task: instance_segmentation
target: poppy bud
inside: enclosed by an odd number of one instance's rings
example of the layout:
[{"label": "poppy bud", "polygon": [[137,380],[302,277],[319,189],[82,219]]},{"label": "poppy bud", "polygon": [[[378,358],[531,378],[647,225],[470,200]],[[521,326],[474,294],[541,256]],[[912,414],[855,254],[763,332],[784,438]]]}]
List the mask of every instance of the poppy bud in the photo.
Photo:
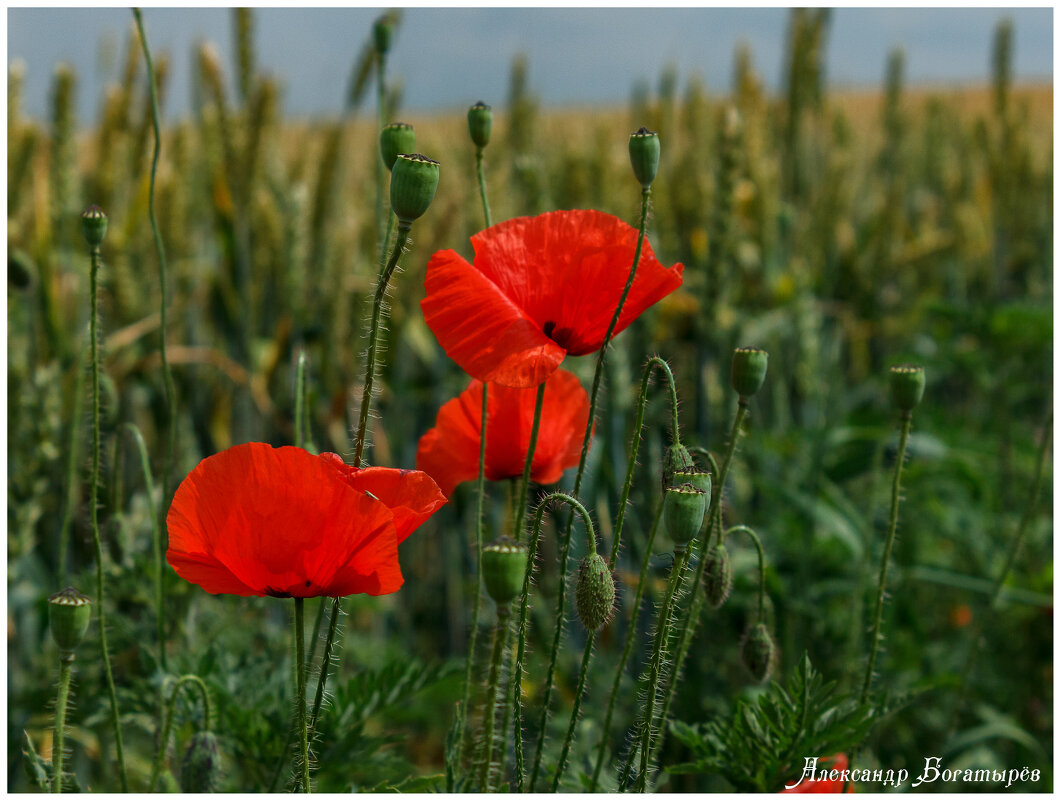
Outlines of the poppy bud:
[{"label": "poppy bud", "polygon": [[180,778],[181,791],[185,793],[211,793],[217,790],[220,777],[220,757],[217,740],[211,731],[199,731],[190,740],[181,763]]},{"label": "poppy bud", "polygon": [[696,489],[704,493],[709,503],[712,489],[712,478],[710,473],[694,470],[688,471],[682,471],[674,473],[672,477],[672,486],[679,486],[683,484],[690,484]]},{"label": "poppy bud", "polygon": [[662,473],[662,487],[663,491],[674,485],[674,474],[682,472],[690,472],[695,470],[695,465],[688,451],[681,443],[677,442],[666,449],[664,455]]},{"label": "poppy bud", "polygon": [[480,101],[469,108],[467,118],[470,137],[475,145],[479,148],[484,148],[489,143],[492,129],[492,114],[491,107]]},{"label": "poppy bud", "polygon": [[398,155],[404,153],[413,153],[416,148],[416,141],[415,132],[412,125],[400,122],[387,124],[382,130],[380,136],[380,153],[384,164],[388,170],[392,170]]},{"label": "poppy bud", "polygon": [[522,591],[528,558],[527,546],[516,542],[507,536],[502,536],[485,546],[482,551],[482,568],[484,584],[489,595],[499,605],[507,603],[519,595]]},{"label": "poppy bud", "polygon": [[377,53],[383,55],[387,53],[390,47],[393,31],[393,26],[390,14],[385,14],[376,20],[373,27],[373,35],[374,43]]},{"label": "poppy bud", "polygon": [[772,671],[775,646],[765,623],[759,622],[754,625],[745,636],[741,648],[741,656],[744,665],[757,682],[763,682],[768,679]]},{"label": "poppy bud", "polygon": [[764,381],[767,370],[768,354],[765,350],[753,347],[741,347],[734,351],[731,369],[731,375],[732,385],[740,397],[748,398],[754,395],[761,387]]},{"label": "poppy bud", "polygon": [[427,210],[435,195],[439,179],[439,163],[420,154],[399,154],[392,168],[390,188],[390,197],[392,209],[401,223],[410,224]]},{"label": "poppy bud", "polygon": [[660,144],[658,134],[642,126],[639,130],[630,135],[629,150],[631,162],[635,176],[644,188],[649,188],[657,174],[660,155]]},{"label": "poppy bud", "polygon": [[61,652],[72,654],[85,636],[91,617],[91,600],[71,587],[67,587],[49,598],[48,613],[51,633]]},{"label": "poppy bud", "polygon": [[710,548],[705,556],[706,562],[703,579],[703,588],[708,604],[715,609],[720,608],[729,596],[732,589],[733,581],[732,564],[727,550],[723,544]]},{"label": "poppy bud", "polygon": [[595,553],[584,558],[580,564],[579,571],[576,582],[576,607],[579,618],[588,631],[592,632],[601,628],[610,618],[614,607],[615,595],[614,581],[605,558]]},{"label": "poppy bud", "polygon": [[919,404],[923,396],[926,380],[924,370],[921,366],[905,365],[890,368],[890,389],[892,401],[901,412],[908,414]]},{"label": "poppy bud", "polygon": [[689,484],[684,484],[676,487],[670,487],[665,491],[664,506],[664,521],[667,532],[674,545],[683,547],[697,535],[702,525],[706,509],[706,498],[705,493]]},{"label": "poppy bud", "polygon": [[97,205],[90,205],[81,214],[83,235],[90,247],[95,248],[100,246],[106,234],[108,222],[108,218],[105,212]]}]

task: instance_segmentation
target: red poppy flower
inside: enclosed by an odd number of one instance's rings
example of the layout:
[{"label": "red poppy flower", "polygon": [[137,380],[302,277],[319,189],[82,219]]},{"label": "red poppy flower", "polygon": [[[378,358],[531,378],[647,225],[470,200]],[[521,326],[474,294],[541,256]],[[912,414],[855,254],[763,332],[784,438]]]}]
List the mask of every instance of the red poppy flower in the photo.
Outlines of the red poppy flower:
[{"label": "red poppy flower", "polygon": [[[628,277],[639,232],[616,217],[592,210],[573,210],[513,219],[473,235],[474,266],[450,249],[436,253],[428,264],[425,282],[426,296],[421,304],[425,319],[447,354],[469,374],[482,381],[516,387],[537,386],[556,370],[566,354],[582,355],[599,350]],[[683,265],[664,268],[645,241],[636,275],[614,333],[620,333],[647,308],[681,285]]]},{"label": "red poppy flower", "polygon": [[[441,406],[434,427],[419,440],[417,466],[432,477],[448,497],[459,483],[478,478],[482,403],[482,383],[474,379],[463,393]],[[531,469],[531,478],[539,484],[551,484],[559,480],[564,470],[578,462],[589,411],[588,395],[575,375],[559,369],[546,382],[539,434]],[[488,393],[488,416],[485,476],[492,481],[521,476],[530,440],[537,388],[514,388],[491,384]]]},{"label": "red poppy flower", "polygon": [[205,459],[180,483],[168,514],[169,547],[166,558],[180,576],[210,592],[252,596],[298,597],[341,596],[359,593],[380,595],[398,591],[403,581],[398,560],[398,543],[445,501],[428,477],[409,471],[387,471],[361,478],[362,487],[353,486],[345,471],[338,470],[330,453],[319,457],[295,447],[274,448],[264,443],[246,443]]},{"label": "red poppy flower", "polygon": [[[824,779],[810,779],[804,780],[790,789],[783,789],[780,793],[842,793],[845,782],[842,778],[826,778]],[[839,754],[823,760],[816,770],[817,773],[836,771],[838,774],[847,769],[849,764],[847,756],[843,754]],[[854,792],[854,782],[849,782],[848,787],[848,793]]]}]

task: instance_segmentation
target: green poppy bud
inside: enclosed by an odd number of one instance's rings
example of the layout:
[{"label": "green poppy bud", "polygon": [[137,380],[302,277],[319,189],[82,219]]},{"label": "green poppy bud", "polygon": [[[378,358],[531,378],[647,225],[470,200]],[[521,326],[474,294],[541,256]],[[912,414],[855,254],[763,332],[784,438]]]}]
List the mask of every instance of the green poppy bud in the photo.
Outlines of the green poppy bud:
[{"label": "green poppy bud", "polygon": [[689,471],[682,471],[674,473],[672,477],[672,486],[679,486],[683,484],[689,484],[704,493],[709,504],[712,488],[712,478],[710,473],[693,470]]},{"label": "green poppy bud", "polygon": [[695,465],[688,451],[679,441],[668,447],[664,453],[661,482],[663,491],[675,484],[674,475],[678,473],[695,471]]},{"label": "green poppy bud", "polygon": [[211,731],[198,731],[190,740],[181,763],[180,776],[180,790],[185,793],[214,793],[218,788],[221,770],[220,757],[217,739]]},{"label": "green poppy bud", "polygon": [[380,136],[380,152],[382,160],[388,170],[392,170],[398,155],[404,153],[413,153],[416,149],[416,141],[415,132],[412,125],[400,122],[387,124],[382,130]]},{"label": "green poppy bud", "polygon": [[48,611],[51,633],[61,652],[72,654],[84,638],[91,618],[91,600],[71,587],[66,588],[48,598]]},{"label": "green poppy bud", "polygon": [[390,48],[393,32],[393,21],[390,14],[385,14],[376,20],[373,27],[373,38],[375,47],[378,54],[385,55]]},{"label": "green poppy bud", "polygon": [[390,197],[392,209],[400,222],[408,225],[424,214],[435,196],[439,179],[439,163],[420,154],[399,154],[393,165],[390,186]]},{"label": "green poppy bud", "polygon": [[734,350],[731,369],[731,378],[733,387],[740,397],[748,398],[756,394],[764,382],[767,370],[768,354],[765,350],[753,347],[741,347]]},{"label": "green poppy bud", "polygon": [[684,547],[697,535],[702,525],[707,506],[705,493],[689,484],[683,484],[676,487],[669,487],[665,493],[663,514],[665,527],[670,539],[675,545]]},{"label": "green poppy bud", "polygon": [[489,105],[479,101],[468,109],[467,118],[470,137],[475,145],[479,148],[484,148],[489,143],[492,129],[492,111]]},{"label": "green poppy bud", "polygon": [[720,608],[729,596],[733,585],[733,578],[732,565],[728,551],[724,545],[720,545],[710,548],[705,557],[707,561],[704,568],[703,587],[707,602],[714,609]]},{"label": "green poppy bud", "polygon": [[579,618],[588,631],[593,632],[605,625],[611,616],[615,601],[615,590],[614,581],[606,560],[598,554],[594,553],[584,558],[580,564],[576,585],[576,607]]},{"label": "green poppy bud", "polygon": [[506,536],[502,536],[485,546],[482,551],[482,569],[484,583],[488,594],[499,605],[508,603],[519,595],[522,591],[528,560],[528,548]]},{"label": "green poppy bud", "polygon": [[763,682],[767,680],[772,672],[775,646],[765,623],[759,622],[750,629],[743,640],[741,648],[741,656],[743,664],[757,682]]},{"label": "green poppy bud", "polygon": [[921,366],[905,365],[890,368],[890,390],[893,403],[902,413],[909,414],[919,404],[923,397],[926,380],[924,370]]},{"label": "green poppy bud", "polygon": [[644,188],[648,188],[652,183],[658,171],[660,152],[660,144],[658,134],[642,126],[639,130],[631,134],[629,142],[629,152],[632,166],[635,176]]},{"label": "green poppy bud", "polygon": [[100,246],[106,234],[108,222],[108,218],[105,212],[97,205],[89,205],[81,215],[83,235],[90,247],[95,248]]}]

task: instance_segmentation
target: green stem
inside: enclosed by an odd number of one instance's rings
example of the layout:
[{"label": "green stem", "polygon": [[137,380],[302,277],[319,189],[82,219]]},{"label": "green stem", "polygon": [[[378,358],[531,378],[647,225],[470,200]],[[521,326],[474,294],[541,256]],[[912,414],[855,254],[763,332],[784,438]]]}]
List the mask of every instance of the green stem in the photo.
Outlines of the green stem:
[{"label": "green stem", "polygon": [[732,527],[726,531],[724,536],[727,537],[731,534],[738,532],[746,534],[752,541],[757,551],[759,572],[759,584],[757,614],[757,623],[763,622],[764,616],[765,586],[766,582],[765,567],[765,559],[763,547],[759,538],[755,532],[749,527],[745,525],[738,525]]},{"label": "green stem", "polygon": [[328,631],[326,637],[323,655],[312,710],[309,721],[309,727],[311,731],[315,730],[323,700],[324,692],[332,659],[332,652],[337,635],[338,621],[341,611],[340,604],[341,598],[335,597],[333,601]]},{"label": "green stem", "polygon": [[596,631],[587,632],[587,639],[584,648],[576,688],[569,725],[561,750],[552,787],[552,792],[557,794],[562,775],[566,767],[568,755],[577,723],[587,678],[588,671],[596,636]]},{"label": "green stem", "polygon": [[100,371],[98,317],[98,276],[100,265],[100,247],[94,246],[91,253],[90,294],[90,354],[92,381],[92,475],[90,491],[90,519],[96,558],[99,635],[101,652],[110,702],[120,781],[122,792],[128,792],[128,787],[118,706],[107,642],[105,618],[105,589],[103,563],[103,553],[98,516],[98,496],[101,462],[100,421]]},{"label": "green stem", "polygon": [[302,784],[303,792],[311,792],[309,768],[308,736],[306,710],[306,676],[304,630],[304,599],[299,597],[294,599],[295,605],[295,617],[296,685],[295,699],[297,714],[297,724],[299,732],[299,742]]},{"label": "green stem", "polygon": [[408,240],[411,224],[399,222],[396,242],[385,269],[379,277],[374,295],[369,342],[367,354],[363,389],[353,462],[355,467],[360,467],[365,443],[365,435],[371,404],[373,384],[376,370],[377,350],[381,327],[380,323],[385,303],[385,296],[390,279],[397,265],[398,260]]},{"label": "green stem", "polygon": [[68,457],[66,477],[66,490],[64,502],[64,511],[60,530],[59,541],[58,576],[61,584],[66,585],[67,560],[70,534],[77,505],[77,485],[81,456],[81,430],[84,389],[84,377],[87,372],[85,362],[85,350],[84,344],[77,358],[74,394],[72,401],[72,410],[68,446]]},{"label": "green stem", "polygon": [[203,723],[203,730],[209,730],[211,723],[211,707],[208,689],[202,679],[192,673],[180,677],[175,681],[166,704],[158,747],[152,769],[151,777],[148,786],[149,792],[154,792],[161,774],[163,762],[172,726],[173,716],[177,697],[181,688],[187,684],[193,685],[200,693],[202,699],[204,712]]},{"label": "green stem", "polygon": [[486,227],[489,228],[492,226],[492,218],[488,200],[483,162],[485,148],[481,147],[477,147],[476,152],[476,163],[478,182],[483,209]]},{"label": "green stem", "polygon": [[305,376],[306,356],[305,351],[300,349],[297,360],[295,396],[294,443],[296,447],[303,448],[305,441],[305,431],[304,422],[306,385]]},{"label": "green stem", "polygon": [[877,597],[874,610],[870,642],[870,650],[859,702],[865,704],[870,692],[879,644],[882,613],[885,596],[888,569],[897,526],[900,497],[901,477],[907,442],[911,425],[911,414],[904,411],[901,415],[900,436],[893,479],[888,531],[878,579]]},{"label": "green stem", "polygon": [[[384,53],[378,53],[379,59],[376,72],[377,82],[377,138],[386,124],[385,66],[386,58]],[[382,218],[384,211],[383,202],[384,166],[377,147],[376,170],[376,202],[375,207],[376,234],[379,238],[383,229]],[[380,261],[382,265],[389,236],[379,240]]]},{"label": "green stem", "polygon": [[[642,203],[638,238],[630,271],[615,311],[607,329],[598,353],[590,395],[590,407],[572,494],[578,497],[585,471],[603,373],[603,368],[609,343],[620,318],[628,295],[635,278],[644,242],[651,188],[646,186],[642,190]],[[573,514],[569,514],[560,545],[560,582],[554,626],[554,634],[544,688],[542,728],[540,732],[531,783],[532,792],[540,763],[544,732],[544,726],[547,722],[548,713],[566,610],[566,579],[571,536],[573,525]]]},{"label": "green stem", "polygon": [[56,793],[62,793],[62,783],[64,752],[65,722],[74,656],[74,652],[60,652],[60,675],[56,706],[55,739],[54,747],[52,791]]},{"label": "green stem", "polygon": [[481,761],[479,767],[479,792],[490,792],[490,768],[493,758],[495,720],[496,716],[497,694],[501,667],[511,611],[508,604],[497,605],[497,621],[493,636],[493,642],[488,683],[488,690],[485,698],[483,711],[484,729]]},{"label": "green stem", "polygon": [[521,539],[522,529],[526,512],[527,501],[532,463],[536,448],[539,432],[543,406],[546,383],[542,382],[537,389],[532,427],[521,481],[519,498],[513,520],[513,537],[517,542]]}]

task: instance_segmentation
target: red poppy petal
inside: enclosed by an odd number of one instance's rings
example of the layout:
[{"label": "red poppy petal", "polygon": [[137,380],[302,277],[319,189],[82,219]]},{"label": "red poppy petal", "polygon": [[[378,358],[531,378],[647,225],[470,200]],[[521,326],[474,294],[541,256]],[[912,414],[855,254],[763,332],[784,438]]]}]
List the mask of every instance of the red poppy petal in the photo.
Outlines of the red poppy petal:
[{"label": "red poppy petal", "polygon": [[189,582],[198,585],[207,592],[213,594],[232,594],[242,596],[255,596],[264,594],[249,587],[237,578],[223,565],[208,554],[191,554],[174,551],[171,546],[167,554],[167,559],[178,575]]},{"label": "red poppy petal", "polygon": [[536,386],[546,379],[563,360],[566,351],[542,332],[541,327],[533,321],[496,286],[474,267],[452,250],[437,252],[428,263],[425,281],[426,296],[420,304],[426,321],[447,354],[466,372],[478,379],[513,386]]},{"label": "red poppy petal", "polygon": [[458,484],[478,477],[478,469],[482,395],[481,382],[473,380],[459,396],[446,402],[439,410],[435,427],[427,432],[418,442],[417,467],[432,477],[446,496],[451,496]]},{"label": "red poppy petal", "polygon": [[530,477],[536,482],[545,485],[559,481],[564,471],[578,463],[589,413],[589,397],[576,375],[559,369],[546,385],[541,426]]},{"label": "red poppy petal", "polygon": [[176,493],[167,518],[170,541],[168,559],[185,569],[189,561],[214,561],[256,594],[310,597],[326,593],[338,571],[354,563],[363,575],[396,568],[396,538],[392,515],[384,503],[349,487],[339,474],[323,460],[301,449],[288,447],[275,449],[264,443],[246,443],[203,460],[183,481]]},{"label": "red poppy petal", "polygon": [[398,543],[402,542],[448,500],[428,473],[422,471],[375,467],[359,469],[346,464],[337,454],[327,453],[320,456],[338,470],[349,485],[357,490],[369,493],[384,503],[392,512]]},{"label": "red poppy petal", "polygon": [[[485,230],[472,237],[476,268],[527,317],[572,355],[582,355],[599,349],[627,280],[636,247],[638,231],[617,217],[593,210],[571,210],[513,219]],[[644,242],[636,275],[614,334],[618,334],[643,312],[682,284],[682,264],[666,269],[655,257],[648,240]]]},{"label": "red poppy petal", "polygon": [[398,541],[391,526],[377,530],[376,536],[367,538],[348,562],[337,571],[329,584],[321,594],[331,597],[364,594],[376,596],[393,593],[400,589],[404,581],[398,559]]}]

